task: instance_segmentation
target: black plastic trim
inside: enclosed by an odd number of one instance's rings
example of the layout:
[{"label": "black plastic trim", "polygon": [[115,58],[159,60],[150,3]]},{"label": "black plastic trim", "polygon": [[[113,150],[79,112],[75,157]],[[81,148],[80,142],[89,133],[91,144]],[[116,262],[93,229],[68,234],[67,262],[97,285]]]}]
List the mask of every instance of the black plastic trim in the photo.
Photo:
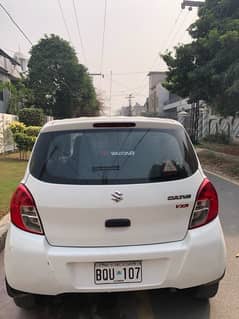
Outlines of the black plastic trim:
[{"label": "black plastic trim", "polygon": [[110,219],[105,221],[105,227],[108,228],[125,227],[130,227],[131,225],[131,221],[128,219]]}]

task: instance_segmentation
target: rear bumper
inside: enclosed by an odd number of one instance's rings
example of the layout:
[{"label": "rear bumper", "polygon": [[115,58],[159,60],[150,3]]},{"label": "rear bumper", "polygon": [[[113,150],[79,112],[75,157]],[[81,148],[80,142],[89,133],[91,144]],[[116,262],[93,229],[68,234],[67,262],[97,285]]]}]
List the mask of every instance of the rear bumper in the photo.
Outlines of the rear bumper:
[{"label": "rear bumper", "polygon": [[[226,257],[224,240],[219,218],[199,229],[190,230],[183,241],[162,244],[121,247],[87,248],[53,247],[49,245],[44,236],[33,235],[22,231],[11,224],[7,237],[5,253],[5,261],[6,277],[9,284],[13,289],[31,293],[54,295],[64,293],[97,292],[123,291],[166,288],[175,288],[182,289],[209,283],[222,277],[226,266]],[[143,274],[143,279],[141,283],[102,285],[94,285],[94,262],[113,261],[126,261],[128,260],[142,260]]]}]

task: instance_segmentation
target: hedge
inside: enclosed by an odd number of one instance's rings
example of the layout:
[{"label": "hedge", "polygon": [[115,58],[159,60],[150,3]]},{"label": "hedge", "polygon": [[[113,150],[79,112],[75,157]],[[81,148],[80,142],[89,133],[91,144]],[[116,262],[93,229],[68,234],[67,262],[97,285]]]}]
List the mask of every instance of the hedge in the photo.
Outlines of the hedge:
[{"label": "hedge", "polygon": [[42,109],[34,108],[24,108],[19,111],[19,121],[24,123],[27,126],[41,126],[43,125],[45,121],[45,117],[44,113]]},{"label": "hedge", "polygon": [[30,151],[33,147],[34,144],[36,140],[36,137],[34,136],[28,136],[27,134],[23,133],[18,133],[14,134],[14,140],[20,152],[23,151]]},{"label": "hedge", "polygon": [[26,127],[24,123],[18,122],[16,121],[11,123],[9,127],[11,131],[13,134],[14,141],[19,151],[20,157],[20,159],[27,159],[28,152],[32,150],[33,147],[37,137],[41,129],[41,127],[37,126],[30,126]]},{"label": "hedge", "polygon": [[37,126],[27,126],[29,127],[25,127],[24,132],[26,135],[31,136],[37,137],[41,129],[41,127]]},{"label": "hedge", "polygon": [[10,129],[13,134],[20,133],[24,133],[25,128],[26,128],[25,124],[17,121],[13,121],[9,126]]}]

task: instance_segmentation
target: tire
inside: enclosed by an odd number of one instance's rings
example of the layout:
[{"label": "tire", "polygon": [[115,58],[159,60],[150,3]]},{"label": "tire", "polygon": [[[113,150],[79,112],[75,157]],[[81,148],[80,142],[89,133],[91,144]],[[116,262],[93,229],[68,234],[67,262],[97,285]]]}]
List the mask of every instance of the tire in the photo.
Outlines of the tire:
[{"label": "tire", "polygon": [[194,298],[198,299],[205,300],[212,298],[217,294],[219,286],[219,282],[211,284],[200,286],[193,288],[192,294]]},{"label": "tire", "polygon": [[6,289],[9,296],[9,297],[13,298],[13,300],[16,306],[17,306],[24,309],[33,309],[39,306],[45,305],[44,304],[47,298],[47,296],[35,294],[28,293],[20,291],[15,289],[10,286],[5,278]]},{"label": "tire", "polygon": [[37,296],[30,294],[25,294],[27,295],[18,296],[13,298],[14,302],[18,307],[28,310],[36,308],[38,306],[37,297]]}]

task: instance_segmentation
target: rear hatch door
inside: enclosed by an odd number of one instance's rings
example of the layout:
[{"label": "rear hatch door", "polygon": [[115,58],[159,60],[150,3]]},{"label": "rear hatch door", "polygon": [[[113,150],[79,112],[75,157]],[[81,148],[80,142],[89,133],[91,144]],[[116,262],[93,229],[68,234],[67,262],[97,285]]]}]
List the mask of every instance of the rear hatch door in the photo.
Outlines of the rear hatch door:
[{"label": "rear hatch door", "polygon": [[[182,240],[186,235],[197,191],[202,181],[202,176],[198,169],[198,164],[193,150],[182,128],[172,129],[108,129],[84,130],[44,133],[40,137],[35,148],[30,165],[30,173],[26,185],[34,197],[46,236],[50,244],[58,246],[74,246],[87,247],[137,245],[169,242]],[[119,222],[119,227],[115,227],[115,222]]]}]

